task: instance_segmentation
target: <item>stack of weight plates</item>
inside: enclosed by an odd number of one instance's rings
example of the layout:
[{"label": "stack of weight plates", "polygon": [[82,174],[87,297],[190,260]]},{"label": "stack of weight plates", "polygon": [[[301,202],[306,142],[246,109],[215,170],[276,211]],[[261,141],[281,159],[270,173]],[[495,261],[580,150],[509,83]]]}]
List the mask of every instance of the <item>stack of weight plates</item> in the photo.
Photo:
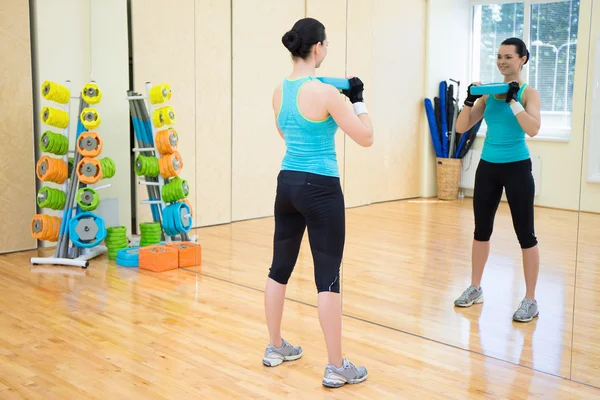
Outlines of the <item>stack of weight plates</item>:
[{"label": "stack of weight plates", "polygon": [[112,226],[107,228],[107,234],[105,240],[105,244],[108,250],[108,258],[112,260],[116,259],[119,251],[123,249],[128,247],[128,242],[126,234],[126,227],[122,226]]},{"label": "stack of weight plates", "polygon": [[117,264],[124,267],[138,267],[139,263],[139,247],[134,247],[132,248],[127,248],[119,250],[116,260]]}]

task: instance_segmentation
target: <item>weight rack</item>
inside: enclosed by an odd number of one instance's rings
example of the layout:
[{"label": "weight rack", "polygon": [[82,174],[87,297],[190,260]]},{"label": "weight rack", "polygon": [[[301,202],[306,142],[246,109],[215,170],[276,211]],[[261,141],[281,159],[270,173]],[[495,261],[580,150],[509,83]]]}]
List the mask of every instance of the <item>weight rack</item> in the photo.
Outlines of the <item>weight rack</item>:
[{"label": "weight rack", "polygon": [[[100,118],[95,108],[88,108],[90,103],[97,104],[102,96],[98,86],[93,82],[86,84],[78,96],[71,96],[71,82],[67,80],[63,86],[47,81],[42,84],[42,95],[47,100],[55,102],[58,107],[44,107],[41,115],[43,123],[54,128],[64,126],[60,134],[66,139],[61,139],[65,147],[62,160],[45,156],[39,160],[36,167],[38,178],[43,182],[59,183],[66,200],[59,212],[59,217],[53,217],[43,214],[36,214],[32,221],[32,236],[41,240],[57,241],[55,253],[53,257],[32,257],[30,261],[32,265],[44,264],[73,266],[87,268],[90,260],[106,252],[108,248],[100,245],[106,235],[104,220],[99,216],[90,212],[82,212],[80,205],[84,206],[84,202],[74,204],[79,189],[88,188],[88,192],[97,196],[96,191],[112,186],[110,184],[92,189],[85,183],[80,182],[78,169],[81,162],[82,180],[90,170],[96,175],[88,179],[94,183],[102,179],[102,168],[105,168],[106,178],[114,176],[115,170],[113,161],[107,158],[99,161],[94,160],[102,151],[102,142],[98,135],[89,135],[85,138],[86,142],[81,146],[89,146],[88,153],[85,159],[79,151],[79,137],[91,127],[96,128],[100,123]],[[75,150],[68,150],[70,135],[70,112],[72,99],[79,99],[80,103],[75,141]],[[56,181],[58,175],[53,179],[45,175],[66,168],[66,174],[62,183]],[[89,195],[85,198],[91,202],[87,207],[91,212],[99,205],[99,199]],[[42,151],[52,139],[45,132],[41,139]],[[54,189],[43,187],[38,194],[39,200]],[[73,154],[73,167],[69,173],[69,154]],[[54,207],[44,207],[38,203],[41,208],[59,209]],[[47,235],[49,231],[53,232],[52,238]],[[59,233],[55,239],[56,229]],[[97,146],[93,149],[94,140]],[[48,151],[52,154],[60,153]],[[40,193],[45,188],[44,193]]]},{"label": "weight rack", "polygon": [[[171,95],[170,87],[165,84],[154,87],[150,81],[145,83],[146,94],[142,95],[132,91],[127,91],[127,96],[130,106],[130,112],[138,146],[131,149],[134,154],[155,158],[161,164],[165,155],[160,153],[157,143],[157,139],[160,132],[159,128],[169,129],[174,122],[174,111],[163,122],[162,108],[155,105],[169,100]],[[164,189],[176,176],[169,178],[163,176],[163,168],[161,167],[157,177],[146,175],[136,177],[138,184],[147,186],[148,199],[141,200],[140,204],[150,205],[153,221],[159,223],[161,227],[161,242],[196,241],[196,234],[190,239],[187,233],[192,224],[191,212],[181,212],[181,228],[187,220],[188,229],[179,230],[178,234],[174,235],[167,234],[165,217],[169,218],[168,208],[179,201],[168,203],[164,201]],[[159,98],[152,102],[153,94],[153,90],[161,89]],[[138,156],[135,161],[137,168]],[[161,124],[156,124],[159,119]]]}]

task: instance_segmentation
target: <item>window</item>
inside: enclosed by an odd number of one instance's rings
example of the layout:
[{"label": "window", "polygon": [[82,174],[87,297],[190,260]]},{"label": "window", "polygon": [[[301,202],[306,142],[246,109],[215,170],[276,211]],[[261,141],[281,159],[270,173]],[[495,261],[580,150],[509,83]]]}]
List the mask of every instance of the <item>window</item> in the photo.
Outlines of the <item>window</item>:
[{"label": "window", "polygon": [[[530,85],[538,90],[541,98],[541,109],[542,125],[537,139],[569,141],[570,135],[574,74],[575,70],[580,0],[528,0],[513,2],[498,0],[473,0],[473,24],[472,73],[474,81],[489,82],[496,82],[504,80],[496,68],[496,53],[501,42],[508,37],[517,37],[525,41],[530,52],[530,60],[523,70],[523,79]],[[485,133],[486,127],[483,123],[480,132]]]}]

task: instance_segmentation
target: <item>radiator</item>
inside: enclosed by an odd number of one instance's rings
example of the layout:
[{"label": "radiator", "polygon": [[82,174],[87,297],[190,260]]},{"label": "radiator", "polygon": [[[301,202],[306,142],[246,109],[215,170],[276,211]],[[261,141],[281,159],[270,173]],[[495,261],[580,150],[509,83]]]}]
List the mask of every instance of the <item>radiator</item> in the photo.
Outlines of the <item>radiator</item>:
[{"label": "radiator", "polygon": [[[459,187],[465,189],[474,189],[475,174],[481,155],[481,150],[476,150],[472,149],[462,160],[461,176],[459,184]],[[540,192],[541,178],[541,157],[535,154],[531,154],[532,166],[532,172],[535,184],[535,195],[538,196]]]}]

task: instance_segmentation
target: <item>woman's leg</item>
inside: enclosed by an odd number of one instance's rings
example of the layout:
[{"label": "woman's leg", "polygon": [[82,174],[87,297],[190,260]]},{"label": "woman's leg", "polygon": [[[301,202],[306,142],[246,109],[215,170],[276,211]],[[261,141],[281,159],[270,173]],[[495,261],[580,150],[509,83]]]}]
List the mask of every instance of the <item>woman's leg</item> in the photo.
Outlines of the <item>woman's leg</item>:
[{"label": "woman's leg", "polygon": [[490,246],[490,239],[492,234],[495,217],[498,207],[502,197],[503,188],[502,183],[496,179],[498,165],[491,163],[481,161],[476,172],[475,184],[473,201],[475,225],[474,238],[472,252],[472,284],[478,287],[480,287],[484,269],[489,256]]},{"label": "woman's leg", "polygon": [[528,322],[538,315],[538,310],[535,293],[539,271],[539,249],[534,227],[534,209],[535,183],[531,170],[531,160],[512,163],[506,175],[506,193],[512,216],[513,226],[522,250],[524,273],[526,284],[526,293],[525,298],[521,303],[513,318],[521,322]]},{"label": "woman's leg", "polygon": [[534,247],[522,249],[524,272],[526,284],[526,293],[525,297],[530,300],[535,300],[535,294],[536,288],[539,272],[539,249],[537,243]]},{"label": "woman's leg", "polygon": [[328,363],[339,368],[342,366],[341,319],[340,270],[345,240],[345,210],[343,194],[332,179],[330,184],[326,178],[320,178],[322,185],[330,185],[321,187],[312,182],[307,188],[305,212],[310,245],[313,258],[315,282],[318,294],[318,308],[320,324],[323,331],[328,353]]},{"label": "woman's leg", "polygon": [[297,211],[292,204],[293,186],[285,183],[286,173],[282,172],[278,183],[274,214],[275,218],[275,227],[273,249],[273,258],[266,285],[264,299],[265,313],[270,339],[270,343],[265,352],[262,363],[268,366],[276,366],[285,361],[299,359],[302,353],[302,348],[292,346],[283,340],[281,334],[281,324],[287,283],[292,273],[296,263],[306,225],[304,216]]},{"label": "woman's leg", "polygon": [[315,279],[318,295],[318,308],[320,324],[323,332],[328,354],[328,362],[322,384],[328,387],[340,387],[347,383],[359,383],[365,380],[368,374],[364,367],[356,367],[342,356],[342,314],[340,288],[340,270],[345,240],[345,207],[343,194],[339,183],[339,179],[319,176],[309,175],[306,187],[302,211],[306,218],[310,244],[313,257]]},{"label": "woman's leg", "polygon": [[318,295],[318,309],[320,325],[323,332],[328,354],[328,363],[340,369],[343,363],[342,354],[342,346],[341,342],[342,334],[341,296],[339,292],[320,292]]},{"label": "woman's leg", "polygon": [[481,288],[481,283],[483,272],[489,256],[490,246],[490,240],[493,230],[495,215],[502,196],[503,186],[496,178],[496,172],[498,165],[481,160],[478,166],[476,173],[473,200],[474,217],[475,223],[474,239],[472,245],[472,269],[471,284],[454,303],[458,307],[469,307],[474,304],[483,302],[483,292]]},{"label": "woman's leg", "polygon": [[270,345],[279,349],[282,345],[281,328],[281,323],[283,314],[285,295],[287,286],[279,283],[268,277],[266,285],[264,301],[266,318],[270,339]]}]

